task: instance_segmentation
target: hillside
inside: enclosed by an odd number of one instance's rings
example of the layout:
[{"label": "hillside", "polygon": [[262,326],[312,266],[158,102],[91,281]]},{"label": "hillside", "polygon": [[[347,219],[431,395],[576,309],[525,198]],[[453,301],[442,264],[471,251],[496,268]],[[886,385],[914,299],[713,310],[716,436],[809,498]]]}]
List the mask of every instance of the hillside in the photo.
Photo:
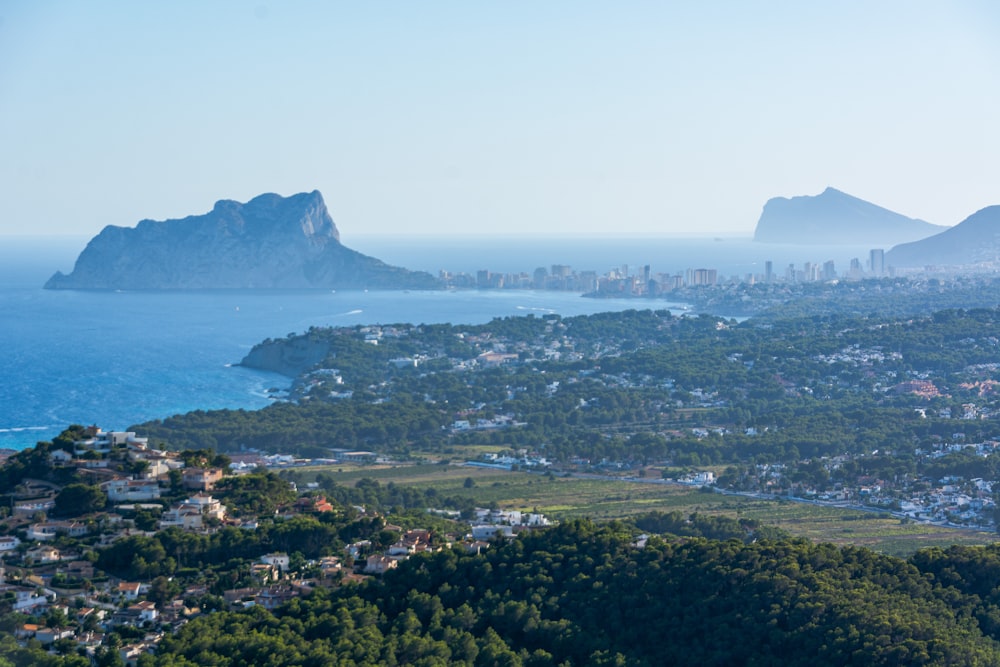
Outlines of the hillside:
[{"label": "hillside", "polygon": [[994,205],[980,210],[967,218],[959,224],[929,238],[896,246],[886,256],[886,264],[896,267],[922,267],[928,265],[949,265],[953,266],[996,263],[1000,257],[1000,205]]},{"label": "hillside", "polygon": [[49,289],[277,289],[326,288],[349,289],[421,289],[438,287],[438,281],[429,274],[392,266],[341,245],[338,231],[318,190],[285,198],[275,194],[263,194],[244,204],[227,200],[217,202],[210,213],[165,221],[142,220],[135,228],[108,226],[85,247],[69,276],[58,271],[44,286]]}]

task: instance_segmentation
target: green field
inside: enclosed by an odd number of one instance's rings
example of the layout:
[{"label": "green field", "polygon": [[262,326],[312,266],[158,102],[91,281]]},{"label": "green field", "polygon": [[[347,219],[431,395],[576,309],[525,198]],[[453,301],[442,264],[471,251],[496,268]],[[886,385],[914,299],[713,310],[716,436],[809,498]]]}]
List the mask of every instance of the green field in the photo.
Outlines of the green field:
[{"label": "green field", "polygon": [[[441,495],[470,497],[480,506],[495,504],[502,508],[542,512],[551,519],[560,520],[577,517],[587,517],[597,520],[623,518],[650,511],[678,511],[689,514],[695,512],[748,518],[781,528],[792,535],[816,541],[863,546],[894,555],[906,556],[923,547],[957,544],[980,545],[994,542],[995,534],[909,522],[881,514],[781,500],[763,500],[703,492],[687,486],[654,484],[622,480],[555,476],[453,465],[402,465],[394,467],[365,467],[337,472],[336,468],[299,469],[306,480],[321,471],[331,476],[339,483],[349,485],[366,476],[382,482],[436,488]],[[472,478],[476,484],[470,489],[465,486],[466,478]]]}]

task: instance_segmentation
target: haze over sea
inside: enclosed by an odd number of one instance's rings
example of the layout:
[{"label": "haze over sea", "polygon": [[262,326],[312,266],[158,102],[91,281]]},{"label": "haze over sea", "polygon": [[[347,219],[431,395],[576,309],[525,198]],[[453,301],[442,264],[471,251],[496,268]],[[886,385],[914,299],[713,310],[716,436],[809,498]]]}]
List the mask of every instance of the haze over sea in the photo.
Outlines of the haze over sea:
[{"label": "haze over sea", "polygon": [[[568,316],[633,308],[677,306],[665,300],[586,299],[575,293],[517,290],[413,292],[302,291],[100,292],[42,290],[43,283],[56,269],[68,272],[88,239],[3,239],[0,245],[0,447],[20,449],[51,438],[70,423],[95,424],[109,430],[197,409],[241,408],[256,409],[269,404],[268,389],[288,387],[290,379],[235,366],[256,342],[315,327],[380,323],[482,323],[501,316],[552,313]],[[483,268],[496,272],[528,272],[557,263],[602,273],[612,268],[650,264],[652,272],[676,273],[688,268],[717,268],[722,275],[761,273],[765,259],[772,259],[777,273],[790,263],[834,261],[842,271],[851,257],[865,257],[866,247],[818,248],[753,244],[748,239],[590,238],[565,239],[463,238],[433,239],[360,237],[343,239],[347,246],[409,269],[471,273]]]}]

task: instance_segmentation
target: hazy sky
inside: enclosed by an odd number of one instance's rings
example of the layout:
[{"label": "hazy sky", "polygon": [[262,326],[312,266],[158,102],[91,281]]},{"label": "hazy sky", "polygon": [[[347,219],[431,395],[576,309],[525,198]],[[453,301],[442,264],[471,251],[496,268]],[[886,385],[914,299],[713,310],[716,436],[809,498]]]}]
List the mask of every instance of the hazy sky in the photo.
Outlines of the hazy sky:
[{"label": "hazy sky", "polygon": [[95,234],[106,224],[132,226],[141,218],[166,219],[207,212],[218,198],[245,201],[262,192],[292,193],[320,189],[347,245],[354,234],[750,234],[768,197],[818,193],[829,185],[910,216],[952,225],[1000,197],[1000,3],[955,1],[717,2],[410,2],[59,2],[3,0],[0,9],[0,234]]}]

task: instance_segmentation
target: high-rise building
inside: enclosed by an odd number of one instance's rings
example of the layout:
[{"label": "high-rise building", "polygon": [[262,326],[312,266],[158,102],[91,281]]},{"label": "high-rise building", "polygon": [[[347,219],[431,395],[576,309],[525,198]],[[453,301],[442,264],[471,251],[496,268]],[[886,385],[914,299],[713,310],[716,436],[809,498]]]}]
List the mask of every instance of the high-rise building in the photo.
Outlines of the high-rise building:
[{"label": "high-rise building", "polygon": [[773,263],[770,259],[765,262],[765,270],[764,279],[765,283],[770,283],[774,281]]},{"label": "high-rise building", "polygon": [[836,279],[837,276],[833,259],[828,261],[824,262],[822,272],[822,277],[824,281],[828,281]]},{"label": "high-rise building", "polygon": [[700,268],[692,270],[689,284],[694,285],[715,285],[717,281],[717,269],[710,269]]},{"label": "high-rise building", "polygon": [[551,266],[551,274],[558,277],[567,278],[572,275],[572,267],[568,265],[563,265],[555,264]]},{"label": "high-rise building", "polygon": [[870,252],[870,256],[869,265],[871,274],[876,277],[881,277],[885,275],[884,256],[884,249],[872,249]]}]

